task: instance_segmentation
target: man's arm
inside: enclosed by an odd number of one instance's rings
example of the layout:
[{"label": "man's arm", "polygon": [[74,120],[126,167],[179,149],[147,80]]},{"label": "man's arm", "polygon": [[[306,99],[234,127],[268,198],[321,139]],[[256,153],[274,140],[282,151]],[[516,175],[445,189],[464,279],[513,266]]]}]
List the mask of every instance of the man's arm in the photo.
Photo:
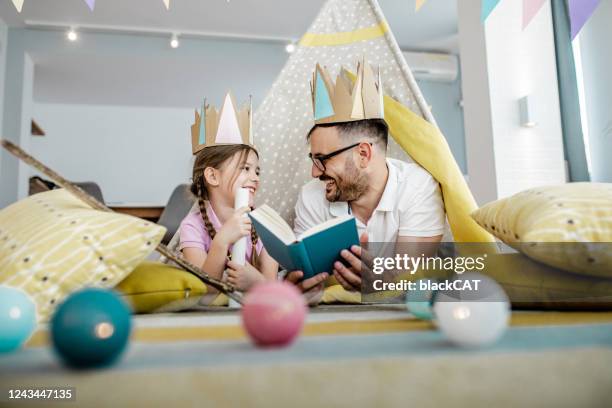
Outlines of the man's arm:
[{"label": "man's arm", "polygon": [[[360,291],[362,282],[361,276],[365,272],[364,268],[371,268],[371,262],[366,251],[363,248],[367,242],[367,235],[363,234],[361,240],[361,246],[353,246],[350,251],[346,250],[342,251],[341,255],[346,262],[351,266],[348,267],[339,261],[334,264],[334,276],[338,282],[347,290],[354,291]],[[410,256],[420,256],[424,254],[427,257],[436,255],[437,245],[442,239],[443,235],[436,236],[429,237],[399,236],[396,242],[407,244],[403,246],[396,247],[397,253],[406,253]]]},{"label": "man's arm", "polygon": [[[428,173],[421,173],[418,190],[405,189],[403,196],[398,196],[399,202],[407,206],[400,210],[400,219],[396,244],[396,253],[401,254],[405,253],[411,256],[435,256],[438,245],[442,238],[446,221],[443,201],[439,185]],[[344,251],[340,254],[350,266],[348,267],[338,261],[334,266],[334,275],[336,279],[346,290],[361,290],[361,277],[363,273],[363,268],[371,264],[367,258],[367,254],[361,247],[355,246],[349,251]]]}]

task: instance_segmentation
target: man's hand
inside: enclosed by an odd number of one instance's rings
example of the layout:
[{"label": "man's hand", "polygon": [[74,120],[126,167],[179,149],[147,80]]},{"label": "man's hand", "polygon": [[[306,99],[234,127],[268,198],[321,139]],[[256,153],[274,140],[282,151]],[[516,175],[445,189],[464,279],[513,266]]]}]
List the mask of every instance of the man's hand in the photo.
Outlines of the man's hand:
[{"label": "man's hand", "polygon": [[300,281],[300,280],[304,275],[302,271],[290,271],[285,278],[286,281],[294,284],[303,294],[309,306],[314,306],[318,304],[323,296],[324,282],[328,278],[329,274],[325,272],[316,275],[310,278]]},{"label": "man's hand", "polygon": [[361,276],[364,268],[364,264],[369,259],[369,255],[367,253],[362,247],[366,245],[368,241],[367,233],[363,233],[360,239],[361,246],[354,245],[348,250],[343,250],[341,253],[342,258],[351,266],[348,267],[338,261],[334,263],[334,276],[340,285],[345,289],[351,291],[360,291],[361,287]]}]

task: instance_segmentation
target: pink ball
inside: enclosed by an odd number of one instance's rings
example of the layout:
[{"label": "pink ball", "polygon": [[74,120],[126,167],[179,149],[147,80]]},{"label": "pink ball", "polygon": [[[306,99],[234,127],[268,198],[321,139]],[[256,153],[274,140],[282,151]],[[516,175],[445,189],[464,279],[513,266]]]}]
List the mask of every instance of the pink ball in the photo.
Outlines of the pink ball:
[{"label": "pink ball", "polygon": [[284,282],[268,282],[255,286],[245,297],[242,309],[242,319],[244,327],[251,338],[258,346],[266,347],[273,346],[287,346],[297,337],[303,326],[307,311],[307,306],[301,293],[291,284]]}]

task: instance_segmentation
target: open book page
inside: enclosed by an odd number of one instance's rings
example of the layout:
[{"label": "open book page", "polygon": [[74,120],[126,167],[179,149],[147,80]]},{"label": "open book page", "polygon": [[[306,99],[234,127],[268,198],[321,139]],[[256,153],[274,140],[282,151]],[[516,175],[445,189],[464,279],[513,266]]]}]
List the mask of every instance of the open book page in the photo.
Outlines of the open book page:
[{"label": "open book page", "polygon": [[270,207],[264,204],[249,214],[271,231],[270,232],[280,239],[284,244],[289,245],[296,241],[296,237],[292,229],[276,211]]},{"label": "open book page", "polygon": [[301,240],[305,238],[316,234],[320,232],[328,229],[334,226],[342,223],[350,219],[355,218],[351,215],[347,214],[336,218],[333,218],[311,228],[306,231],[300,235],[299,240]]}]

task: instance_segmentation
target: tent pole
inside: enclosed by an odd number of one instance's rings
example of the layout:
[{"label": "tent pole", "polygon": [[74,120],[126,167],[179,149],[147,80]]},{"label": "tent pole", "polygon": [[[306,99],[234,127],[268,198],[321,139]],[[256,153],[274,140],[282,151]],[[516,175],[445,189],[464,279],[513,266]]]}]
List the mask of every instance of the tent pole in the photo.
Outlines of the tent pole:
[{"label": "tent pole", "polygon": [[[392,50],[398,64],[407,81],[408,86],[413,94],[424,118],[438,128],[437,123],[431,112],[431,111],[410,69],[407,65],[393,33],[388,29],[385,34],[387,40]],[[377,0],[368,0],[369,3],[377,18],[381,24],[387,24],[386,20]]]}]

